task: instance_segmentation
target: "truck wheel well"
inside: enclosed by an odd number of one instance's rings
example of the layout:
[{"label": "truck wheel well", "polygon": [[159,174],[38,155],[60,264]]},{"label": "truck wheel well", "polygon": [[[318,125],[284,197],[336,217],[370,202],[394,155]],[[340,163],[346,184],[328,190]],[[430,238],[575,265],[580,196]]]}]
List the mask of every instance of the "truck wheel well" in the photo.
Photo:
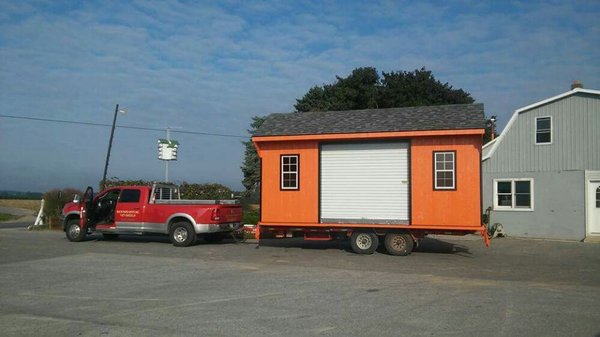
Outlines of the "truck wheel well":
[{"label": "truck wheel well", "polygon": [[66,225],[69,221],[74,219],[78,219],[80,218],[79,215],[75,214],[71,214],[64,219],[63,224],[63,230],[65,230]]},{"label": "truck wheel well", "polygon": [[180,217],[176,217],[170,220],[168,226],[168,230],[170,233],[171,228],[174,223],[182,222],[186,222],[190,224],[191,224],[190,220],[185,217],[178,216]]}]

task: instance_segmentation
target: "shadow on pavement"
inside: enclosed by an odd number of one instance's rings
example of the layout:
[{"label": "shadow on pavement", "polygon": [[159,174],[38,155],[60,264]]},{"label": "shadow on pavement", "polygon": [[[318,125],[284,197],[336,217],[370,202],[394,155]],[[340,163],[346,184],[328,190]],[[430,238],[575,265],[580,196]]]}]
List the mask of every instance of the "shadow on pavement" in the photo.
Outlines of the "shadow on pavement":
[{"label": "shadow on pavement", "polygon": [[418,247],[414,249],[414,252],[425,253],[450,254],[454,254],[462,256],[468,257],[472,254],[467,247],[453,243],[448,242],[426,237],[427,238],[422,239]]}]

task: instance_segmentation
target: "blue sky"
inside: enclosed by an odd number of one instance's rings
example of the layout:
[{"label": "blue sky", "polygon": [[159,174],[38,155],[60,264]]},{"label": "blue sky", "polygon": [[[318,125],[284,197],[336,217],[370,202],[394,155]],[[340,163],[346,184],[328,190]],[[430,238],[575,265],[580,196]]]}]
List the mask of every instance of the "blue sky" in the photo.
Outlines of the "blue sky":
[{"label": "blue sky", "polygon": [[[454,1],[322,1],[217,1],[6,1],[0,1],[0,114],[111,124],[116,102],[127,109],[127,115],[117,117],[119,125],[238,135],[245,136],[252,116],[292,111],[294,102],[312,86],[334,81],[335,75],[346,76],[356,67],[372,66],[381,71],[412,70],[426,66],[440,80],[471,93],[476,100],[485,104],[486,115],[497,114],[502,128],[515,109],[569,90],[572,80],[580,80],[586,88],[600,89],[600,3],[596,1]],[[110,128],[61,124],[0,118],[0,189],[44,191],[54,188],[96,186],[102,175]],[[178,161],[171,164],[169,176],[177,182],[218,182],[241,190],[242,138],[172,134],[181,144]],[[164,165],[157,158],[156,140],[165,133],[117,128],[108,175],[126,179],[161,180],[164,176]]]}]

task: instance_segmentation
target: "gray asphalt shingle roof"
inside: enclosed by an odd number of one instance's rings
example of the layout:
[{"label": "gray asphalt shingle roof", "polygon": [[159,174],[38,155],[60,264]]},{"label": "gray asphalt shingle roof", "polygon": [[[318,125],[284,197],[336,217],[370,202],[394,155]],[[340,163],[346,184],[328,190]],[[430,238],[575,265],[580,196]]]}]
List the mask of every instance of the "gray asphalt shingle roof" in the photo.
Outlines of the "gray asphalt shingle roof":
[{"label": "gray asphalt shingle roof", "polygon": [[328,134],[343,133],[381,132],[404,131],[439,130],[468,129],[476,129],[485,128],[485,122],[483,104],[478,103],[474,104],[461,104],[396,108],[340,111],[288,113],[270,114],[253,136]]}]

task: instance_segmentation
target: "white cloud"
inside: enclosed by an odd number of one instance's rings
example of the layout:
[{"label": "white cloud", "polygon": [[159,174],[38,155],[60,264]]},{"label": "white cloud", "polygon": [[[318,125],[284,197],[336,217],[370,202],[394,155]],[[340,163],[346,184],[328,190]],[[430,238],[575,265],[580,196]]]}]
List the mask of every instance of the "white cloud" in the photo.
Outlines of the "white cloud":
[{"label": "white cloud", "polygon": [[[486,104],[486,112],[499,115],[502,126],[513,109],[567,90],[571,80],[581,79],[587,87],[600,88],[600,24],[596,21],[600,10],[594,3],[552,3],[548,4],[467,2],[446,4],[404,1],[307,3],[300,5],[293,2],[201,3],[144,1],[124,2],[84,2],[67,9],[56,3],[43,4],[3,1],[0,7],[0,113],[110,123],[115,102],[129,108],[129,114],[118,121],[123,124],[153,127],[182,126],[187,130],[244,134],[253,115],[292,110],[296,99],[312,86],[334,81],[336,75],[345,76],[358,66],[375,66],[379,71],[411,70],[425,66],[440,80],[470,92],[477,100]],[[0,166],[20,174],[0,176],[0,187],[32,189],[38,186],[82,185],[85,179],[97,179],[104,157],[108,131],[100,128],[89,132],[49,124],[41,135],[33,125],[23,122],[0,120],[0,146],[13,148],[25,158],[44,158],[46,170],[27,180],[23,174],[28,159],[16,163],[0,158]],[[196,181],[218,180],[239,188],[242,149],[237,139],[185,136],[189,157],[177,163],[181,180]],[[153,139],[161,135],[120,129],[110,173],[122,177],[160,177],[161,171],[154,158]],[[92,159],[65,175],[49,173],[72,159],[72,154],[86,151]],[[35,142],[58,147],[69,147],[69,151],[52,151],[34,146]],[[119,157],[140,157],[139,163],[119,162]],[[28,135],[26,141],[16,141],[23,133]],[[55,183],[37,177],[51,176]]]}]

